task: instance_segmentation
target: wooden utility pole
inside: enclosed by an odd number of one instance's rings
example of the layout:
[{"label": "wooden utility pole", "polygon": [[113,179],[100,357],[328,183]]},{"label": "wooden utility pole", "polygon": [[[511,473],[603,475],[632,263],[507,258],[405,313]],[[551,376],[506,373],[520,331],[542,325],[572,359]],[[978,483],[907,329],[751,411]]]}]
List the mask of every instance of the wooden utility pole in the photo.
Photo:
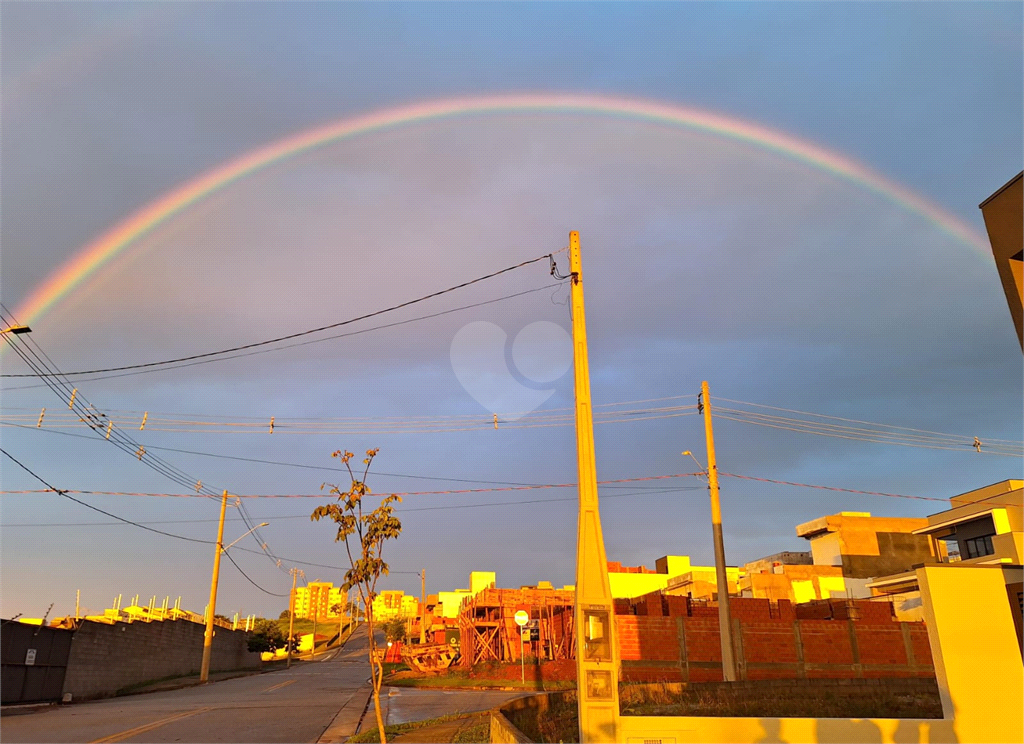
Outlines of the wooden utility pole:
[{"label": "wooden utility pole", "polygon": [[224,490],[222,498],[218,531],[213,568],[207,618],[201,667],[200,682],[204,683],[208,682],[212,650],[212,641],[214,634],[214,622],[216,601],[218,585],[220,560],[223,546],[223,537],[228,491]]},{"label": "wooden utility pole", "polygon": [[701,400],[705,425],[707,456],[707,470],[710,496],[718,597],[721,651],[724,681],[736,681],[736,671],[733,646],[729,591],[723,533],[716,459],[714,445],[711,406],[708,382],[702,381]]},{"label": "wooden utility pole", "polygon": [[570,235],[571,302],[574,355],[575,417],[577,442],[579,507],[574,616],[578,686],[579,742],[618,742],[619,697],[618,693],[619,655],[614,633],[614,604],[611,592],[599,513],[583,290],[579,234],[574,230]]},{"label": "wooden utility pole", "polygon": [[421,569],[421,601],[420,624],[420,644],[425,644],[426,640],[426,620],[425,589],[425,569]]},{"label": "wooden utility pole", "polygon": [[299,569],[293,567],[290,571],[293,579],[292,587],[290,596],[289,611],[289,631],[286,643],[287,653],[287,657],[286,668],[290,668],[292,657],[292,640],[294,629],[295,603],[296,595],[296,586]]}]

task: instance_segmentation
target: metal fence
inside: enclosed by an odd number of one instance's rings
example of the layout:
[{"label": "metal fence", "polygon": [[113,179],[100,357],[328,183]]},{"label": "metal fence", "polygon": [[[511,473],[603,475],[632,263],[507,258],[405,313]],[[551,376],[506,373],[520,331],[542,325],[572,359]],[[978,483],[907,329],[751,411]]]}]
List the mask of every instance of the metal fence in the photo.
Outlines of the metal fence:
[{"label": "metal fence", "polygon": [[0,697],[3,705],[22,703],[60,701],[71,645],[73,630],[53,628],[8,621],[4,621],[0,630],[0,663],[2,674],[0,678]]}]

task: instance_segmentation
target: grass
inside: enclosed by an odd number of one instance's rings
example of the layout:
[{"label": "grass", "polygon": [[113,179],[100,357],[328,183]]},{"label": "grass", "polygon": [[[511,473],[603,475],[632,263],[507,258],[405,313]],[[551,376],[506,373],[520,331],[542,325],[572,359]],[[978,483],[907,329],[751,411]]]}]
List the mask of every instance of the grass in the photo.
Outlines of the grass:
[{"label": "grass", "polygon": [[[400,735],[421,729],[452,721],[467,719],[482,715],[479,713],[464,713],[447,715],[437,718],[414,722],[385,726],[385,736],[389,741]],[[346,741],[355,744],[380,742],[380,737],[376,726],[351,737]],[[471,738],[461,738],[467,734],[466,730],[460,731],[455,739],[461,742],[484,742],[489,740],[489,714],[484,714],[487,728],[484,738],[477,739]],[[470,729],[477,729],[480,724],[474,724]]]},{"label": "grass", "polygon": [[452,738],[451,744],[477,744],[486,742],[490,742],[490,713],[484,713],[479,715],[479,720],[476,721],[457,732],[456,736]]},{"label": "grass", "polygon": [[767,681],[757,689],[737,689],[735,694],[728,694],[717,685],[702,686],[698,683],[683,688],[679,685],[666,686],[650,685],[620,687],[620,703],[623,716],[714,716],[848,718],[942,718],[937,691],[878,687],[838,687],[815,685],[812,679],[805,687],[779,689]]},{"label": "grass", "polygon": [[576,681],[553,680],[544,682],[539,686],[537,682],[528,680],[524,683],[518,680],[499,679],[450,674],[425,677],[415,676],[386,678],[384,683],[391,686],[436,689],[470,689],[474,688],[517,689],[541,692],[576,689]]}]

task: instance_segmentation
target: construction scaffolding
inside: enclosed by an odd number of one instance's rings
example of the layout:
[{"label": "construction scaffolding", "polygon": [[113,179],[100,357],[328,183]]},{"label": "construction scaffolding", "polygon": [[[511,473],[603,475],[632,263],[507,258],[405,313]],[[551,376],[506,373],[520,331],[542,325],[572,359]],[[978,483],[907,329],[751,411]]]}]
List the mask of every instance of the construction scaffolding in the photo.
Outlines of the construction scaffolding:
[{"label": "construction scaffolding", "polygon": [[[487,662],[510,662],[519,661],[521,653],[542,660],[575,659],[575,635],[573,631],[574,591],[527,587],[520,589],[486,589],[464,600],[457,619],[461,637],[461,656],[458,664],[468,667]],[[515,623],[514,616],[518,610],[525,610],[530,616],[530,624],[523,630]]]}]

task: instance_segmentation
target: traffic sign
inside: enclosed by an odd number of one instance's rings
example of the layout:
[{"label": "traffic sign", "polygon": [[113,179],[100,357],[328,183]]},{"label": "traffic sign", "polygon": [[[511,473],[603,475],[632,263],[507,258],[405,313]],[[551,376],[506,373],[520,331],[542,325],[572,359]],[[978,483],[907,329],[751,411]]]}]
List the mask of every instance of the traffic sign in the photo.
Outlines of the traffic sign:
[{"label": "traffic sign", "polygon": [[514,619],[517,625],[521,627],[526,626],[530,619],[529,615],[525,610],[520,610],[515,613]]}]

